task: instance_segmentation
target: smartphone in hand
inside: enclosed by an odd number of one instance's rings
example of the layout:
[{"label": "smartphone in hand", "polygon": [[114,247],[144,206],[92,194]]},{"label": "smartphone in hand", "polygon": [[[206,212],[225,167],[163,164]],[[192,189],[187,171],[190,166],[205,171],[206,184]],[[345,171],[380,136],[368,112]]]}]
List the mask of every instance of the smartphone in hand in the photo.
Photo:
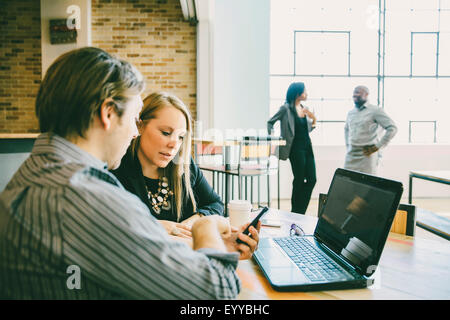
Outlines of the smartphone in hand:
[{"label": "smartphone in hand", "polygon": [[[264,207],[260,212],[253,220],[249,225],[243,232],[245,235],[250,236],[251,236],[250,232],[249,231],[250,226],[252,226],[256,228],[258,222],[261,218],[269,209],[268,207]],[[238,238],[239,239],[236,240],[238,243],[247,244]]]}]

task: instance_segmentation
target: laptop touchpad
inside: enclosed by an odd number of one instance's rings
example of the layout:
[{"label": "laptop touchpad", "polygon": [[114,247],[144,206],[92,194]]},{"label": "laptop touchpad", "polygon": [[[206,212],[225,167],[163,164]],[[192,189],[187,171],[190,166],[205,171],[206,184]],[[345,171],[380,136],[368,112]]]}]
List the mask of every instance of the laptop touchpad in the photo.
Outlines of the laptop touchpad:
[{"label": "laptop touchpad", "polygon": [[306,278],[290,259],[274,244],[270,245],[271,239],[261,239],[260,244],[263,243],[263,247],[261,247],[257,250],[256,254],[260,263],[264,265],[264,269],[270,279],[270,282],[274,285],[287,285],[292,284],[292,285],[305,283],[309,282]]},{"label": "laptop touchpad", "polygon": [[268,265],[272,267],[286,267],[293,266],[293,264],[289,258],[288,258],[277,248],[271,247],[269,248],[265,247],[267,248],[262,248],[260,249],[258,254],[259,258],[262,258],[263,262]]}]

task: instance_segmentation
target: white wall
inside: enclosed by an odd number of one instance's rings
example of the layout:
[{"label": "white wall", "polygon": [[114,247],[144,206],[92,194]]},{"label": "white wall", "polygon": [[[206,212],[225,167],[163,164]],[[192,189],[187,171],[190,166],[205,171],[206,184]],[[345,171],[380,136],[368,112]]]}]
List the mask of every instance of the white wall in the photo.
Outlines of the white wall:
[{"label": "white wall", "polygon": [[196,136],[200,135],[203,127],[207,129],[213,127],[214,85],[214,24],[215,2],[208,0],[197,0],[196,5],[198,22],[197,27],[197,60],[197,120],[198,121],[196,128],[198,132]]},{"label": "white wall", "polygon": [[[213,36],[208,38],[207,27],[198,27],[206,34],[199,38],[198,47],[202,46],[202,39],[209,39],[212,48],[210,60],[212,71],[209,75],[213,87],[209,94],[214,95],[209,99],[210,121],[203,129],[214,128],[221,130],[224,134],[226,129],[247,129],[264,130],[269,113],[269,58],[270,48],[269,44],[270,32],[270,0],[215,0],[212,22],[208,25]],[[205,102],[201,91],[199,95],[199,120],[205,119],[205,123],[209,120],[203,111]],[[199,61],[200,67],[204,66],[204,61]],[[200,68],[200,73],[205,69]],[[199,78],[203,75],[198,73]]]},{"label": "white wall", "polygon": [[6,186],[16,172],[22,164],[28,157],[30,153],[0,153],[0,192],[3,191]]},{"label": "white wall", "polygon": [[[91,0],[41,0],[41,39],[42,61],[42,77],[44,77],[48,68],[57,57],[66,52],[77,48],[91,45]],[[66,19],[74,13],[67,12],[67,10],[72,5],[79,7],[80,29],[77,29],[77,42],[68,44],[51,44],[50,41],[49,20],[54,19]]]}]

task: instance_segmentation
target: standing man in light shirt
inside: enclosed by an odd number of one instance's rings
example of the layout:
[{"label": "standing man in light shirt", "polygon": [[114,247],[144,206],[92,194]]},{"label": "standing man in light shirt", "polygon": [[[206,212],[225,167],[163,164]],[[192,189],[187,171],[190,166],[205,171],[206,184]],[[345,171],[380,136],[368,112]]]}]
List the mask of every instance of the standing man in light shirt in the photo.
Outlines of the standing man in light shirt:
[{"label": "standing man in light shirt", "polygon": [[[0,195],[0,298],[13,299],[234,299],[240,290],[240,281],[236,273],[237,259],[250,258],[258,244],[258,231],[250,227],[251,238],[239,232],[232,232],[227,219],[216,215],[199,218],[192,226],[193,249],[184,243],[171,239],[165,229],[150,213],[147,207],[139,198],[125,190],[117,178],[107,170],[117,168],[132,139],[138,135],[137,122],[143,103],[140,96],[144,87],[144,78],[130,63],[120,60],[97,48],[86,47],[68,52],[58,58],[49,68],[41,84],[36,100],[36,112],[42,134],[36,140],[31,153]],[[236,237],[245,242],[244,250],[237,244]]]},{"label": "standing man in light shirt", "polygon": [[[397,132],[397,128],[394,122],[382,109],[367,102],[369,91],[367,87],[360,85],[355,88],[353,92],[353,100],[356,107],[348,112],[344,130],[345,134],[345,142],[347,150],[345,161],[344,168],[365,173],[376,175],[380,156],[380,149],[386,146],[390,142]],[[385,130],[384,135],[379,140],[378,133],[381,128]]]}]

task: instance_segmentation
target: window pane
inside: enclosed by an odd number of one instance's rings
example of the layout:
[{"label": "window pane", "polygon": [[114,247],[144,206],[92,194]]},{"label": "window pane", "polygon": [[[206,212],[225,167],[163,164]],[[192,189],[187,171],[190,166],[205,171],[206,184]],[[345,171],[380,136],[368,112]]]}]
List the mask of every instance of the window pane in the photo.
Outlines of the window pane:
[{"label": "window pane", "polygon": [[349,67],[348,63],[349,55],[349,34],[345,33],[317,32],[302,32],[300,31],[296,33],[296,74],[300,74],[318,75],[322,74],[329,75],[344,75],[349,73]]},{"label": "window pane", "polygon": [[409,126],[410,130],[410,137],[409,141],[412,143],[435,143],[435,121],[411,121]]},{"label": "window pane", "polygon": [[412,33],[412,48],[411,69],[412,75],[436,75],[436,67],[437,39],[437,35],[434,33]]},{"label": "window pane", "polygon": [[[440,32],[439,37],[439,75],[442,76],[449,76],[450,74],[450,32]],[[450,20],[450,15],[448,16],[449,20]],[[450,26],[449,24],[449,28],[450,30]]]}]

